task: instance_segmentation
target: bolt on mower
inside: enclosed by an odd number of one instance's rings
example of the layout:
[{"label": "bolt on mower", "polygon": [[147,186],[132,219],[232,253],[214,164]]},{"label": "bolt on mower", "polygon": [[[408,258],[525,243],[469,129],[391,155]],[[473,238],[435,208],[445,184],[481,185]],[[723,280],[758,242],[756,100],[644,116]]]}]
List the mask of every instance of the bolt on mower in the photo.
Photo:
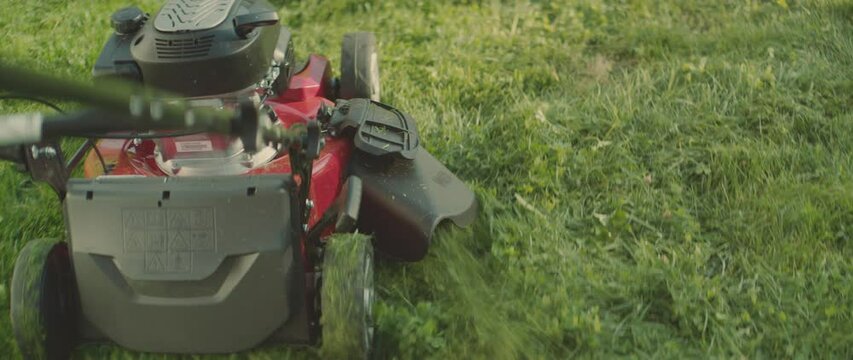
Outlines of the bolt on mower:
[{"label": "bolt on mower", "polygon": [[[19,114],[0,116],[0,159],[13,162],[35,180],[46,182],[60,196],[66,227],[64,240],[29,240],[16,260],[11,287],[11,320],[19,351],[27,359],[67,359],[78,344],[107,341],[136,351],[185,354],[230,353],[270,344],[319,345],[335,357],[368,357],[374,340],[372,309],[374,299],[373,270],[374,254],[402,261],[418,261],[426,255],[436,226],[446,220],[465,227],[476,217],[476,199],[467,186],[423,148],[413,117],[380,101],[378,49],[373,33],[349,33],[343,38],[339,78],[333,78],[329,60],[319,54],[296,60],[288,28],[280,24],[276,9],[264,0],[169,0],[152,16],[135,7],[122,8],[110,16],[114,30],[94,65],[92,86],[0,64],[0,89],[29,99],[61,98],[85,105],[73,112]],[[80,148],[66,155],[58,144],[65,136],[86,139]]]}]

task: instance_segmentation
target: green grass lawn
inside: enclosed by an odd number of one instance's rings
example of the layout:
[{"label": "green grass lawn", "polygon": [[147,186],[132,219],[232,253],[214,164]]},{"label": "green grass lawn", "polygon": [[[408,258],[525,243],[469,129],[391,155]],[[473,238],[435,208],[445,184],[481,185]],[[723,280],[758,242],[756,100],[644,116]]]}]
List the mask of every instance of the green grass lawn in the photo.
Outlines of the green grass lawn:
[{"label": "green grass lawn", "polygon": [[[848,0],[628,1],[340,1],[278,1],[284,21],[293,29],[299,57],[312,52],[328,55],[337,65],[341,35],[350,30],[375,31],[380,42],[383,100],[410,113],[417,119],[426,147],[477,191],[481,215],[472,229],[443,231],[426,260],[413,264],[379,263],[378,331],[381,358],[495,358],[640,357],[853,358],[853,38],[853,2]],[[109,32],[108,14],[128,1],[7,1],[0,3],[0,55],[4,60],[64,76],[85,80]],[[50,191],[3,165],[0,175],[0,358],[16,355],[8,318],[9,284],[16,252],[31,238],[63,236],[60,205]],[[107,346],[88,346],[77,352],[80,358],[132,359],[140,355]],[[226,358],[315,357],[313,350],[265,349]],[[34,110],[34,105],[3,102],[0,113]],[[147,11],[155,11],[158,1],[138,2]]]}]

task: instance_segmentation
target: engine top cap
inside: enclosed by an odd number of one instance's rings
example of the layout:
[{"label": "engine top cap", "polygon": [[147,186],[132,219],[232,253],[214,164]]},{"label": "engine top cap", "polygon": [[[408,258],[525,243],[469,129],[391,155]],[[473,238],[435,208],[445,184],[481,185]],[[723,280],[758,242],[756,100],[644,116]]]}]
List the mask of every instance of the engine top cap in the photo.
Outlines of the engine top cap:
[{"label": "engine top cap", "polygon": [[122,8],[111,15],[111,23],[115,32],[122,35],[134,33],[140,29],[145,20],[145,14],[142,10],[135,6]]},{"label": "engine top cap", "polygon": [[217,27],[225,21],[238,0],[169,0],[162,8],[154,21],[154,25],[157,30],[163,32],[181,32],[207,30]]}]

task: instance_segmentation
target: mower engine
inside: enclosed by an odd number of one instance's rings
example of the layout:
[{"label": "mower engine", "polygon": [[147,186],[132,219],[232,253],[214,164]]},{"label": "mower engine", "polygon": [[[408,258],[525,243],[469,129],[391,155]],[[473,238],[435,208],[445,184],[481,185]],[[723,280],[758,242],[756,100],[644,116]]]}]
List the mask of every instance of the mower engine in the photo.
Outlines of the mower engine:
[{"label": "mower engine", "polygon": [[[152,21],[137,7],[128,7],[115,12],[111,19],[115,32],[110,38],[94,67],[93,74],[96,81],[116,78],[140,82],[146,86],[178,94],[192,106],[219,108],[236,108],[241,102],[250,101],[260,108],[266,99],[282,92],[286,89],[294,70],[294,54],[289,30],[280,26],[276,10],[264,1],[194,1],[174,0],[166,3]],[[194,134],[182,137],[170,136],[156,140],[156,162],[161,171],[170,176],[227,175],[243,174],[252,169],[266,164],[278,155],[280,151],[265,145],[253,153],[245,152],[240,138],[213,134]],[[275,122],[275,114],[267,108],[260,113],[273,115],[264,121]]]},{"label": "mower engine", "polygon": [[115,32],[106,45],[93,70],[94,79],[115,77],[138,81],[148,86],[176,93],[188,98],[222,96],[252,88],[267,91],[279,92],[286,87],[293,70],[293,54],[290,31],[278,25],[278,16],[274,8],[265,1],[243,1],[231,0],[209,1],[171,0],[166,3],[152,21],[137,7],[128,7],[114,13],[111,19]]}]

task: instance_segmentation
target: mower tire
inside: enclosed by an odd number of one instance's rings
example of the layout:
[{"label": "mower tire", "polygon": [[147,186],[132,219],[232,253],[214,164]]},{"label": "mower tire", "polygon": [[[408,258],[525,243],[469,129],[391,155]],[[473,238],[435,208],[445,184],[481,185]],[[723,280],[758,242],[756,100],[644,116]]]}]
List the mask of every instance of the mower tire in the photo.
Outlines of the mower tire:
[{"label": "mower tire", "polygon": [[374,34],[369,32],[345,33],[342,44],[341,65],[341,74],[339,85],[338,98],[344,99],[361,98],[366,98],[376,101],[380,101],[380,85],[378,51]]},{"label": "mower tire", "polygon": [[28,242],[17,258],[14,269],[11,287],[11,317],[12,327],[20,353],[24,359],[69,359],[77,340],[77,322],[79,311],[79,305],[77,291],[67,243],[43,239]]},{"label": "mower tire", "polygon": [[325,245],[322,273],[321,292],[320,296],[322,336],[321,354],[323,358],[334,359],[365,359],[370,357],[373,345],[375,330],[373,316],[374,290],[373,247],[368,236],[357,234],[339,234],[328,239]]}]

